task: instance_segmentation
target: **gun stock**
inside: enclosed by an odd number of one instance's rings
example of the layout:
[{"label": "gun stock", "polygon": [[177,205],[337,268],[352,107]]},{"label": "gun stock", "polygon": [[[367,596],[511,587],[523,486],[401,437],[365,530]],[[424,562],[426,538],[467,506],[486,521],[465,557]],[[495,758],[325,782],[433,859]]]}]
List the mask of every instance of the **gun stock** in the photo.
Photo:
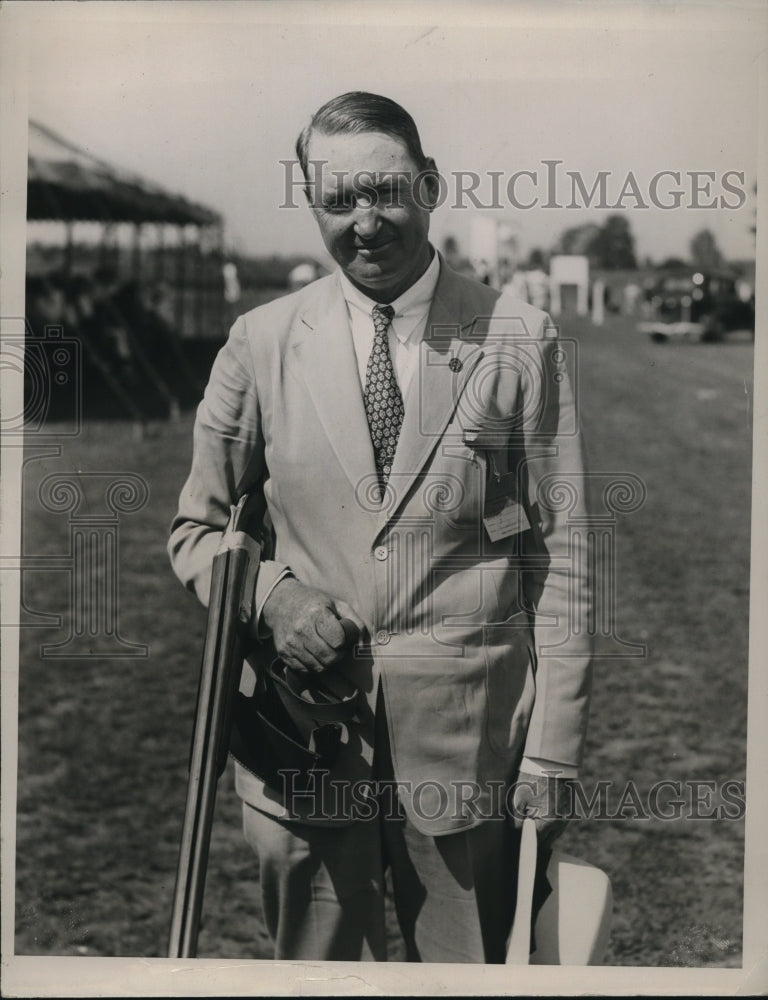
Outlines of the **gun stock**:
[{"label": "gun stock", "polygon": [[200,675],[190,757],[188,786],[172,914],[168,953],[171,958],[195,957],[196,953],[218,779],[226,767],[231,729],[233,700],[238,689],[244,654],[242,627],[250,615],[253,586],[261,554],[261,545],[246,529],[251,526],[260,531],[264,516],[264,500],[260,494],[245,494],[234,509],[213,562],[207,626]]}]

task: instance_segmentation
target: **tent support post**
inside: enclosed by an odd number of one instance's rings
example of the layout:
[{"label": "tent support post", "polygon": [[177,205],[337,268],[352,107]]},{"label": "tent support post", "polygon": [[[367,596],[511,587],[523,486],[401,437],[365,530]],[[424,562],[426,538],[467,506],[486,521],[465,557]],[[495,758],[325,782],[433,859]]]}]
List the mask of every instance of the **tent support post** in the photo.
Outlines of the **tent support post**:
[{"label": "tent support post", "polygon": [[65,227],[66,236],[64,262],[64,273],[67,278],[71,276],[74,252],[74,220],[66,220]]},{"label": "tent support post", "polygon": [[204,276],[205,262],[202,250],[202,242],[204,230],[202,226],[197,226],[196,231],[196,239],[194,247],[195,261],[195,279],[197,295],[197,302],[195,330],[197,337],[203,337],[205,329],[205,319],[204,312],[206,292]]},{"label": "tent support post", "polygon": [[177,268],[176,281],[177,288],[176,301],[177,327],[181,336],[184,337],[186,282],[186,250],[185,227],[181,225],[177,229],[179,237],[176,259]]},{"label": "tent support post", "polygon": [[159,283],[164,282],[166,269],[164,229],[164,223],[161,222],[156,224],[157,249],[156,252],[156,281]]},{"label": "tent support post", "polygon": [[141,236],[142,224],[138,222],[134,224],[133,231],[132,266],[132,272],[134,280],[139,284],[141,280]]}]

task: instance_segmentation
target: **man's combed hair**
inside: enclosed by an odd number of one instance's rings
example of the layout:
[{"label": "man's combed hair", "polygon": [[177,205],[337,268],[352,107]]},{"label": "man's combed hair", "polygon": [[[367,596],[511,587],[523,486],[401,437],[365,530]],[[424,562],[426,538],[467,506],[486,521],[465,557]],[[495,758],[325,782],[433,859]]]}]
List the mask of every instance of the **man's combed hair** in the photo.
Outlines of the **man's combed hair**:
[{"label": "man's combed hair", "polygon": [[314,130],[328,135],[379,132],[390,136],[403,142],[420,172],[427,164],[415,122],[404,108],[390,99],[383,96],[365,92],[355,91],[335,97],[320,108],[302,131],[296,143],[296,151],[303,173],[307,177],[309,139]]}]

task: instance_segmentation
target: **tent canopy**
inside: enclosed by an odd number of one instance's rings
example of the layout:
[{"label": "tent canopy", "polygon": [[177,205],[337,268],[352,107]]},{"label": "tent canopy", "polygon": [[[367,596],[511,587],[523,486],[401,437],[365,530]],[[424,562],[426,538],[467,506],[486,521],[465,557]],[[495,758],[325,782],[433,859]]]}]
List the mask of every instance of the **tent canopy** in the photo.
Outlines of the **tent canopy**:
[{"label": "tent canopy", "polygon": [[221,216],[210,208],[170,193],[142,178],[115,167],[73,144],[39,123],[30,121],[28,170],[27,219],[35,221],[92,221],[104,223],[164,223],[178,225],[221,226]]}]

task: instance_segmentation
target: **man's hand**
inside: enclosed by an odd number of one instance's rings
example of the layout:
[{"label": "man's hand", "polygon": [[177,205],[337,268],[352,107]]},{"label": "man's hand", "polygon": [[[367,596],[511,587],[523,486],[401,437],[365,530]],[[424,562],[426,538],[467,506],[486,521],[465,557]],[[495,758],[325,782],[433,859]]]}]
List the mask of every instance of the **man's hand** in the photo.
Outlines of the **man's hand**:
[{"label": "man's hand", "polygon": [[361,619],[347,603],[333,598],[319,590],[305,585],[291,577],[286,577],[277,584],[267,600],[262,611],[263,622],[271,631],[276,652],[287,665],[301,672],[321,672],[342,658],[350,640],[340,622],[341,618],[351,619],[361,634],[365,626]]},{"label": "man's hand", "polygon": [[513,822],[516,829],[521,829],[524,818],[531,817],[535,822],[539,845],[544,848],[551,847],[554,842],[563,832],[566,826],[571,807],[571,796],[568,779],[551,776],[540,776],[521,771],[518,776],[513,798]]}]

